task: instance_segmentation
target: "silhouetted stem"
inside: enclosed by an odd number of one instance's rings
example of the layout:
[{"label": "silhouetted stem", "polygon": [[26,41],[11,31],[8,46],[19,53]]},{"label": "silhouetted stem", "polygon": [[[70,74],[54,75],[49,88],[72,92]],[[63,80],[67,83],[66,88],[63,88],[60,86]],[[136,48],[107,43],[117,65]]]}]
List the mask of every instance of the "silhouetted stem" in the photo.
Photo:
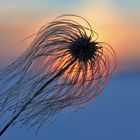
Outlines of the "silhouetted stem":
[{"label": "silhouetted stem", "polygon": [[72,61],[65,67],[61,70],[53,77],[44,84],[34,95],[31,99],[26,102],[18,113],[6,124],[2,130],[0,130],[0,137],[10,126],[19,116],[26,108],[32,101],[32,100],[42,93],[42,92],[46,87],[48,85],[59,76],[65,72],[76,60],[75,59]]}]

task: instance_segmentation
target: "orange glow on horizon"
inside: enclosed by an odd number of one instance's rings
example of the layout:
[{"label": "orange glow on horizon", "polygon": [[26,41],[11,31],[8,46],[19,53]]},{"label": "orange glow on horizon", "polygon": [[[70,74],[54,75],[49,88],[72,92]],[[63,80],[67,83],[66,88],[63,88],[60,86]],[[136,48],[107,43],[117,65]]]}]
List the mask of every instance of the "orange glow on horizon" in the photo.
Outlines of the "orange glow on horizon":
[{"label": "orange glow on horizon", "polygon": [[[140,54],[139,56],[140,48],[139,46],[140,42],[139,36],[140,32],[140,21],[138,17],[138,14],[134,14],[132,10],[129,11],[129,14],[125,13],[121,13],[123,9],[118,9],[123,7],[117,7],[116,2],[110,1],[97,1],[87,0],[82,7],[81,3],[81,5],[77,8],[77,12],[71,9],[69,12],[70,13],[76,14],[81,16],[88,20],[91,25],[95,31],[99,34],[99,39],[96,41],[103,41],[107,43],[113,47],[118,57],[119,69],[123,69],[131,67],[134,63],[136,67],[137,65],[136,63],[140,61]],[[51,21],[56,17],[60,15],[67,13],[65,10],[60,10],[51,8],[48,10],[47,8],[43,9],[38,9],[42,7],[38,5],[35,5],[39,8],[31,7],[29,11],[25,11],[29,8],[23,8],[21,4],[20,8],[13,3],[13,8],[9,9],[10,5],[6,10],[3,8],[1,9],[0,28],[0,57],[1,63],[5,63],[2,61],[15,58],[24,52],[30,45],[35,36],[28,39],[21,43],[25,38],[38,32],[41,27],[47,23]],[[5,3],[5,9],[7,6]]]}]

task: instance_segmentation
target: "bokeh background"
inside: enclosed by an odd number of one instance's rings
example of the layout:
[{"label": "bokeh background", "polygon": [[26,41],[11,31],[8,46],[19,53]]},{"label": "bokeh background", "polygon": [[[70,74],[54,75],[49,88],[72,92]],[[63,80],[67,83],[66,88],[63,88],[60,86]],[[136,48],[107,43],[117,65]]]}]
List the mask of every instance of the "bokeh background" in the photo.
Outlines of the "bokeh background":
[{"label": "bokeh background", "polygon": [[26,128],[21,128],[18,124],[12,128],[11,128],[0,138],[4,140],[9,140],[13,139],[17,140],[32,139],[36,140],[40,139],[43,140],[47,139],[52,140],[94,140],[92,139],[101,140],[139,140],[140,138],[140,86],[140,0],[0,0],[0,69],[2,69],[13,61],[18,56],[28,48],[33,38],[30,38],[22,43],[22,40],[38,31],[44,24],[58,16],[64,14],[75,14],[80,15],[87,19],[92,24],[93,28],[99,35],[99,40],[107,42],[115,49],[118,59],[118,65],[116,73],[112,77],[100,96],[96,98],[93,102],[83,109],[75,113],[67,112],[60,113],[56,119],[51,121],[50,123],[42,128],[37,135],[33,135],[35,131],[32,129],[26,132]]}]

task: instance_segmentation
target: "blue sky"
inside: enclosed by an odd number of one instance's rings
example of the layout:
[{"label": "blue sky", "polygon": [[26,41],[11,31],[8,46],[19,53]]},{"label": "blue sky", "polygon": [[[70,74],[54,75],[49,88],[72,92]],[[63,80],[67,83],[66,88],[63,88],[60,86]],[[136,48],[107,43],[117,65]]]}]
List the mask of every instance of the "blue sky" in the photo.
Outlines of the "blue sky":
[{"label": "blue sky", "polygon": [[92,139],[101,140],[133,140],[131,139],[140,140],[140,113],[139,108],[140,104],[139,100],[140,96],[140,91],[139,87],[140,79],[140,72],[134,73],[130,72],[128,73],[119,73],[112,77],[107,85],[101,95],[97,97],[94,101],[84,108],[75,113],[67,112],[60,113],[53,121],[51,121],[42,128],[40,130],[36,136],[35,133],[35,129],[31,129],[27,131],[27,129],[23,127],[21,129],[19,123],[8,130],[1,138],[3,140],[9,140],[13,139],[18,140],[18,139],[23,140],[27,139],[28,140],[32,139],[37,140],[39,139],[44,140],[48,139],[51,140],[66,140],[64,139],[71,140],[94,140]]}]

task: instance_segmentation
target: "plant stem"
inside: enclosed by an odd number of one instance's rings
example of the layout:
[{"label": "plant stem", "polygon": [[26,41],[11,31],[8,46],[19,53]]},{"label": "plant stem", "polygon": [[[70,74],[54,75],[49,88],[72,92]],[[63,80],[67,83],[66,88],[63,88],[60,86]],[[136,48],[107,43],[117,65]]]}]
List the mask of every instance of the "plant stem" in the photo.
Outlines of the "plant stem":
[{"label": "plant stem", "polygon": [[46,87],[48,85],[59,76],[65,72],[76,60],[75,59],[72,61],[66,66],[62,69],[54,76],[43,85],[42,86],[34,95],[31,99],[26,102],[18,113],[4,126],[2,130],[0,130],[0,136],[2,136],[2,135],[11,125],[20,115],[32,101],[32,100],[42,93],[42,92]]}]

